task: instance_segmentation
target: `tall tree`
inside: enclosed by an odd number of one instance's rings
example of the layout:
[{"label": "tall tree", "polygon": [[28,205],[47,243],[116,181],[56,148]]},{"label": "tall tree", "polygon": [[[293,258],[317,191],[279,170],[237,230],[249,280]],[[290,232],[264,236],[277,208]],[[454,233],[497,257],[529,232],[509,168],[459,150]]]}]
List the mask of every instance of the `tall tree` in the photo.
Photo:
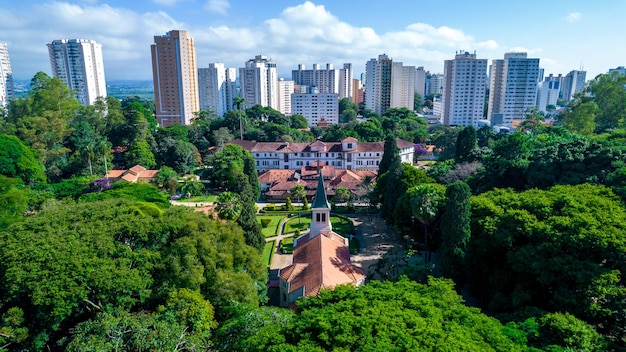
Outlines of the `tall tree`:
[{"label": "tall tree", "polygon": [[474,154],[478,146],[477,141],[477,134],[476,129],[471,125],[467,125],[458,135],[456,145],[456,157],[457,161],[461,162],[472,161],[474,158]]},{"label": "tall tree", "polygon": [[264,236],[262,235],[260,226],[256,218],[256,203],[255,192],[248,179],[241,171],[235,177],[235,183],[232,191],[239,194],[241,200],[242,208],[241,213],[237,221],[244,231],[244,235],[246,240],[246,244],[250,245],[260,251],[262,250],[265,244]]},{"label": "tall tree", "polygon": [[445,200],[445,186],[437,184],[421,184],[409,190],[409,194],[413,216],[424,225],[424,263],[429,262],[431,258],[431,252],[432,234],[430,234],[428,230],[429,226],[439,213],[442,206]]},{"label": "tall tree", "polygon": [[440,259],[441,269],[444,276],[454,279],[458,287],[462,287],[465,280],[466,254],[470,239],[471,232],[470,227],[470,210],[471,212],[470,199],[471,192],[468,185],[460,180],[447,186],[446,193],[446,199],[441,221],[441,230],[442,242],[440,250]]},{"label": "tall tree", "polygon": [[378,172],[378,176],[380,176],[389,170],[391,166],[396,160],[400,160],[399,151],[395,137],[389,133],[385,139],[383,154],[379,167]]}]

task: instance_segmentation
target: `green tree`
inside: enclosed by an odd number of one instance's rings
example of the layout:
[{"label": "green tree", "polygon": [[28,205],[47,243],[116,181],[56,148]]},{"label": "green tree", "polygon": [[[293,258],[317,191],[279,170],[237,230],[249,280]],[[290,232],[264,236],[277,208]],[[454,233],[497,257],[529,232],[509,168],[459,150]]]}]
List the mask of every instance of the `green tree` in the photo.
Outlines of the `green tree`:
[{"label": "green tree", "polygon": [[231,192],[224,192],[219,195],[217,200],[216,209],[220,218],[227,220],[237,220],[241,214],[242,206],[239,196],[235,193]]},{"label": "green tree", "polygon": [[478,146],[477,141],[477,134],[476,129],[471,125],[467,125],[458,135],[456,145],[456,158],[458,162],[472,161],[476,152]]},{"label": "green tree", "polygon": [[425,263],[430,262],[431,256],[431,250],[430,243],[432,243],[432,234],[429,233],[428,228],[431,223],[436,217],[440,213],[440,209],[443,205],[445,201],[445,194],[446,190],[445,186],[437,184],[421,184],[412,188],[408,191],[411,205],[412,215],[424,225],[424,246],[425,244],[424,259]]},{"label": "green tree", "polygon": [[447,277],[454,279],[458,286],[462,286],[465,280],[466,256],[471,234],[470,227],[470,211],[471,213],[470,198],[471,192],[469,186],[462,181],[458,181],[447,186],[446,191],[446,199],[441,221],[441,230],[442,242],[439,255],[442,274]]},{"label": "green tree", "polygon": [[70,121],[76,117],[81,105],[73,96],[72,91],[57,77],[52,78],[42,72],[38,72],[31,81],[29,94],[24,98],[20,98],[10,101],[8,108],[9,113],[7,120],[15,129],[17,137],[35,151],[40,157],[45,167],[48,178],[52,180],[58,180],[63,172],[69,150],[64,144],[71,132]]},{"label": "green tree", "polygon": [[128,150],[125,154],[125,158],[126,166],[130,168],[135,165],[141,165],[147,169],[151,169],[156,166],[156,161],[149,144],[145,141],[138,140],[134,143]]},{"label": "green tree", "polygon": [[[522,351],[524,346],[516,344],[503,333],[504,328],[498,321],[464,305],[460,296],[456,294],[450,281],[430,278],[427,285],[418,284],[405,278],[395,283],[374,281],[358,288],[346,285],[330,290],[322,290],[318,295],[298,301],[298,311],[282,325],[279,317],[264,320],[272,327],[281,327],[282,338],[268,332],[262,335],[256,333],[252,350],[301,351],[403,351],[416,350],[435,351],[443,349],[454,351]],[[250,333],[244,330],[243,337],[249,340]],[[253,321],[253,325],[260,326],[258,322]]]},{"label": "green tree", "polygon": [[292,128],[299,129],[303,129],[308,127],[308,120],[302,115],[298,114],[294,114],[290,116],[290,127]]},{"label": "green tree", "polygon": [[43,165],[38,161],[30,148],[25,145],[15,136],[0,134],[0,174],[9,177],[19,177],[26,183],[33,183],[45,181],[46,178]]},{"label": "green tree", "polygon": [[255,248],[260,252],[263,248],[265,244],[264,236],[262,235],[260,225],[256,218],[256,198],[254,198],[256,194],[248,178],[242,173],[238,173],[235,180],[233,191],[239,194],[242,205],[242,210],[238,222],[244,231],[247,244]]},{"label": "green tree", "polygon": [[595,120],[598,131],[605,131],[622,126],[626,115],[626,93],[624,86],[626,83],[626,77],[619,75],[615,75],[601,74],[591,81],[586,88],[584,92],[588,92],[598,107],[598,111]]},{"label": "green tree", "polygon": [[347,188],[343,187],[338,187],[335,191],[334,201],[337,202],[345,202],[349,200],[351,196],[350,192]]},{"label": "green tree", "polygon": [[591,134],[595,131],[596,125],[595,120],[599,110],[598,105],[592,101],[575,103],[570,110],[566,111],[561,117],[561,122],[564,127],[576,133],[587,135]]},{"label": "green tree", "polygon": [[174,195],[178,186],[178,175],[175,170],[167,166],[163,166],[159,171],[156,178],[154,182],[159,188],[163,188],[168,190],[170,195]]},{"label": "green tree", "polygon": [[552,311],[567,312],[595,326],[604,334],[623,341],[625,334],[623,329],[626,289],[621,282],[625,268],[623,261],[606,260],[606,258],[622,258],[626,252],[626,242],[623,235],[626,212],[620,200],[606,187],[585,184],[574,186],[555,186],[547,190],[535,189],[517,193],[511,190],[494,190],[472,198],[471,238],[468,258],[472,281],[478,296],[483,298],[483,305],[493,311],[508,311],[526,306],[533,306]]}]

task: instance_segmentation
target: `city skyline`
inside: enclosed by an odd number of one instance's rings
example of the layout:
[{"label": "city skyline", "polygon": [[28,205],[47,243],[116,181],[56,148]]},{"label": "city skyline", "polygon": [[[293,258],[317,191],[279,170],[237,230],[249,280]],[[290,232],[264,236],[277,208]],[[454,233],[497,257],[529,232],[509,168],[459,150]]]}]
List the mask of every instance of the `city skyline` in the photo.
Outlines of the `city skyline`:
[{"label": "city skyline", "polygon": [[79,0],[75,2],[26,0],[4,5],[0,13],[0,41],[7,42],[15,79],[31,79],[38,70],[50,74],[46,43],[58,38],[94,40],[102,44],[107,80],[134,79],[151,80],[150,46],[154,36],[173,30],[187,30],[196,42],[198,67],[208,67],[208,63],[221,62],[227,67],[243,67],[248,59],[257,55],[268,56],[277,62],[280,77],[288,79],[298,64],[311,65],[331,63],[337,67],[347,62],[354,65],[354,78],[364,73],[366,62],[382,54],[411,66],[422,66],[434,73],[443,73],[443,61],[452,59],[457,50],[476,52],[478,58],[490,60],[501,59],[506,52],[519,51],[540,59],[546,74],[564,74],[582,68],[588,72],[587,79],[622,65],[626,50],[623,46],[609,44],[620,42],[618,16],[612,15],[626,9],[626,3],[614,1],[602,6],[582,1],[546,3],[533,0],[521,3],[478,4],[455,1],[424,3],[389,2],[380,7],[351,0],[338,2],[322,1],[278,1],[266,3],[252,3],[241,0],[163,0],[128,2],[117,0]]}]

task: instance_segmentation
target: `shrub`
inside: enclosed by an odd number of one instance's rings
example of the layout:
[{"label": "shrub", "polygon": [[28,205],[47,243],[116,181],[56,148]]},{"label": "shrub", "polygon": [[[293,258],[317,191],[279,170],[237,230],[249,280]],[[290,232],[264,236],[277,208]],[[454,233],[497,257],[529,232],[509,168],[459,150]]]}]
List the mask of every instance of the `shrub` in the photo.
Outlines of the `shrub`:
[{"label": "shrub", "polygon": [[269,227],[270,223],[271,223],[271,219],[267,218],[264,218],[260,219],[260,220],[262,228],[265,228]]}]

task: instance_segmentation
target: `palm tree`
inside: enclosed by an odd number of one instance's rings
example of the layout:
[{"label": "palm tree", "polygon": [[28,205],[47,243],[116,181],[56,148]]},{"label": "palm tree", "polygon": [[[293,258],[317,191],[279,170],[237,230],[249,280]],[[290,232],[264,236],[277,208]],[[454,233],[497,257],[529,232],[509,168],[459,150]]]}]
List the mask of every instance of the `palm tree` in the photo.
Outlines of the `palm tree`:
[{"label": "palm tree", "polygon": [[238,194],[233,192],[224,192],[219,195],[217,200],[216,209],[220,218],[227,220],[237,220],[239,217],[243,208],[240,198]]}]

